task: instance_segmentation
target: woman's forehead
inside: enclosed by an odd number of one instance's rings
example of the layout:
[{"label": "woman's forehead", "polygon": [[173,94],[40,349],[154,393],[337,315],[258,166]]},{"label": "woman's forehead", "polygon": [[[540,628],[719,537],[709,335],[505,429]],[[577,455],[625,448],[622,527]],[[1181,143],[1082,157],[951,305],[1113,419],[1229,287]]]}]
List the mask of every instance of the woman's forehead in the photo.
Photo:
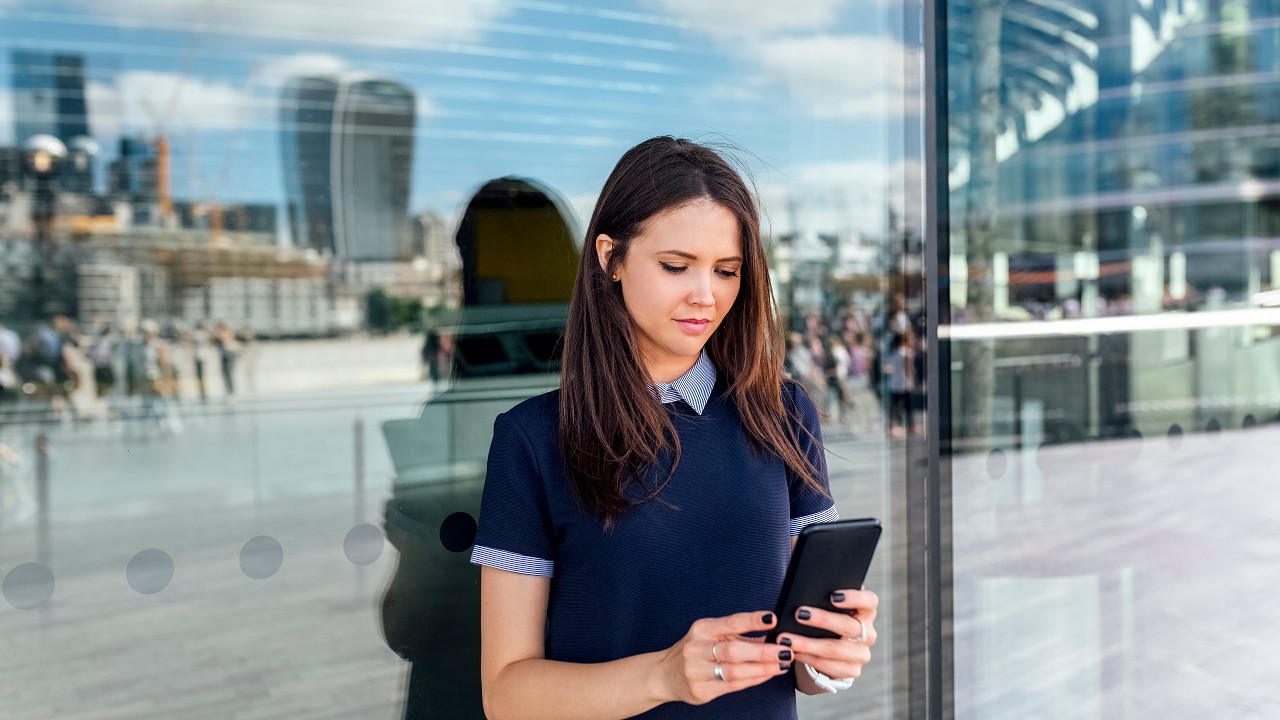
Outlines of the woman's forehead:
[{"label": "woman's forehead", "polygon": [[644,251],[655,253],[671,252],[702,259],[719,260],[742,256],[741,230],[737,217],[723,206],[704,199],[681,205],[658,214],[649,219],[636,239]]}]

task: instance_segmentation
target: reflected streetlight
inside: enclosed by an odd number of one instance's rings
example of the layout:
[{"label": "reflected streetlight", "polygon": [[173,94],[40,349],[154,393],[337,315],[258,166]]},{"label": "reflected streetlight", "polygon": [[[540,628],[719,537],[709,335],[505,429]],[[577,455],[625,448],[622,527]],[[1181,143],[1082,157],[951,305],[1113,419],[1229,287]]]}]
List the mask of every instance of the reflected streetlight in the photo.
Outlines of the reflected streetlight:
[{"label": "reflected streetlight", "polygon": [[51,135],[39,134],[28,139],[24,144],[24,157],[29,172],[34,176],[35,182],[32,206],[32,216],[35,226],[34,244],[32,253],[33,273],[31,298],[31,317],[38,320],[43,318],[46,304],[45,269],[47,248],[52,236],[52,224],[55,214],[56,195],[53,181],[67,155],[67,149],[61,141]]},{"label": "reflected streetlight", "polygon": [[70,173],[72,177],[64,177],[62,184],[64,189],[69,192],[91,195],[94,189],[93,176],[95,161],[100,152],[100,144],[88,136],[80,135],[71,138],[68,142],[68,159],[66,171]]}]

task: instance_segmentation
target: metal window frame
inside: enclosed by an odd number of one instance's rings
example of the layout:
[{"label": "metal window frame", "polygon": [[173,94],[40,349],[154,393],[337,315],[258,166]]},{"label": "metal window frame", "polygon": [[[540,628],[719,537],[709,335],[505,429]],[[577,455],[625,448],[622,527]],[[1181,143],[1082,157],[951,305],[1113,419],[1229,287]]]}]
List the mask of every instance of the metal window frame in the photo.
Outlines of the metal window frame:
[{"label": "metal window frame", "polygon": [[[920,17],[907,16],[908,29],[922,33],[923,67],[906,67],[923,81],[924,108],[921,124],[908,127],[907,152],[924,163],[924,185],[908,192],[909,207],[923,207],[924,215],[921,265],[924,269],[924,299],[927,331],[925,437],[921,443],[908,441],[905,472],[909,548],[907,553],[908,597],[908,717],[950,720],[954,718],[953,592],[951,484],[952,413],[951,400],[951,349],[948,340],[939,337],[939,327],[950,323],[949,273],[945,264],[950,254],[949,190],[947,173],[949,108],[947,101],[947,0],[915,0]],[[923,197],[910,198],[913,192]]]}]

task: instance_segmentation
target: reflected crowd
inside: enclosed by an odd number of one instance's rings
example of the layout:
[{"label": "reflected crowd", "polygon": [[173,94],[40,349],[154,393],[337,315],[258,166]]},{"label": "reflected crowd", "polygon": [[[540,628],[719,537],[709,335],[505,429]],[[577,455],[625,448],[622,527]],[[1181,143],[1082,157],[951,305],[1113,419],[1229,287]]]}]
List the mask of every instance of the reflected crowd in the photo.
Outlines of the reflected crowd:
[{"label": "reflected crowd", "polygon": [[925,403],[926,332],[924,312],[908,312],[903,296],[899,294],[878,310],[850,307],[828,314],[810,312],[792,324],[787,336],[787,355],[784,365],[787,374],[803,384],[825,415],[828,436],[870,437],[882,432],[896,438],[923,434],[923,411]]},{"label": "reflected crowd", "polygon": [[252,373],[254,335],[251,327],[235,328],[223,321],[200,324],[190,329],[145,318],[139,323],[107,323],[86,334],[72,318],[57,314],[46,321],[34,324],[24,335],[0,323],[0,412],[30,421],[43,419],[56,421],[127,420],[142,433],[179,434],[183,429],[180,408],[187,402],[231,401],[241,389],[245,376]]}]

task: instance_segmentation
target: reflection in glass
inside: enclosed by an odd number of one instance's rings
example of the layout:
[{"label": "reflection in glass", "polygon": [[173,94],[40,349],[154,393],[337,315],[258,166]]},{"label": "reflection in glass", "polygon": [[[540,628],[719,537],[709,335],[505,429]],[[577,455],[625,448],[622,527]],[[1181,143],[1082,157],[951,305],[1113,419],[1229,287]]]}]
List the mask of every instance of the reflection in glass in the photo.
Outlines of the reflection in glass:
[{"label": "reflection in glass", "polygon": [[424,404],[418,418],[384,422],[383,432],[396,469],[392,495],[385,508],[386,534],[401,555],[382,601],[382,627],[388,645],[411,664],[405,700],[405,717],[483,718],[480,699],[479,568],[470,563],[468,553],[474,540],[487,458],[496,415],[559,385],[559,351],[578,254],[574,224],[557,192],[534,181],[509,177],[486,182],[468,203],[456,238],[463,264],[464,301],[457,324],[432,330],[452,340],[451,387]]},{"label": "reflection in glass", "polygon": [[[1274,335],[1280,318],[1266,300],[1280,282],[1275,273],[1277,178],[1275,129],[1280,121],[1277,9],[1272,3],[1232,0],[1197,3],[1050,3],[953,0],[948,5],[950,238],[939,260],[949,282],[949,314],[938,333],[951,344],[952,474],[956,717],[1182,717],[1275,711],[1274,691],[1254,673],[1257,652],[1242,637],[1280,627],[1275,611],[1238,598],[1275,590],[1259,579],[1260,559],[1223,549],[1250,544],[1269,522],[1256,458],[1272,441],[1280,400]],[[1179,645],[1167,631],[1193,619],[1213,658]],[[1187,595],[1187,588],[1209,588],[1230,607]]]},{"label": "reflection in glass", "polygon": [[[404,708],[406,665],[383,641],[375,608],[395,566],[454,567],[495,413],[554,383],[567,282],[583,222],[611,162],[637,139],[661,133],[692,134],[742,147],[769,219],[770,265],[787,325],[799,337],[788,360],[826,409],[832,486],[844,516],[880,515],[890,533],[904,529],[886,429],[883,357],[903,316],[920,317],[914,292],[897,308],[889,289],[910,288],[912,208],[898,199],[913,170],[897,147],[919,91],[900,66],[914,36],[896,5],[824,1],[727,13],[717,2],[622,2],[613,7],[487,2],[408,7],[385,0],[348,8],[265,2],[208,4],[199,11],[165,2],[42,5],[4,2],[0,60],[0,567],[6,581],[0,635],[23,664],[6,675],[0,706],[22,714],[76,713],[393,717]],[[906,619],[899,606],[882,608],[880,655],[854,693],[802,700],[803,717],[894,717],[905,686]],[[143,595],[129,587],[128,561],[149,548],[167,554],[173,570],[161,591]],[[422,593],[400,572],[391,587],[466,620],[444,590],[464,575],[427,576]],[[902,553],[882,553],[869,583],[900,599]],[[43,134],[66,152],[28,153],[30,139]],[[544,255],[525,239],[535,235],[556,249]],[[391,618],[386,640],[406,629]]]}]

